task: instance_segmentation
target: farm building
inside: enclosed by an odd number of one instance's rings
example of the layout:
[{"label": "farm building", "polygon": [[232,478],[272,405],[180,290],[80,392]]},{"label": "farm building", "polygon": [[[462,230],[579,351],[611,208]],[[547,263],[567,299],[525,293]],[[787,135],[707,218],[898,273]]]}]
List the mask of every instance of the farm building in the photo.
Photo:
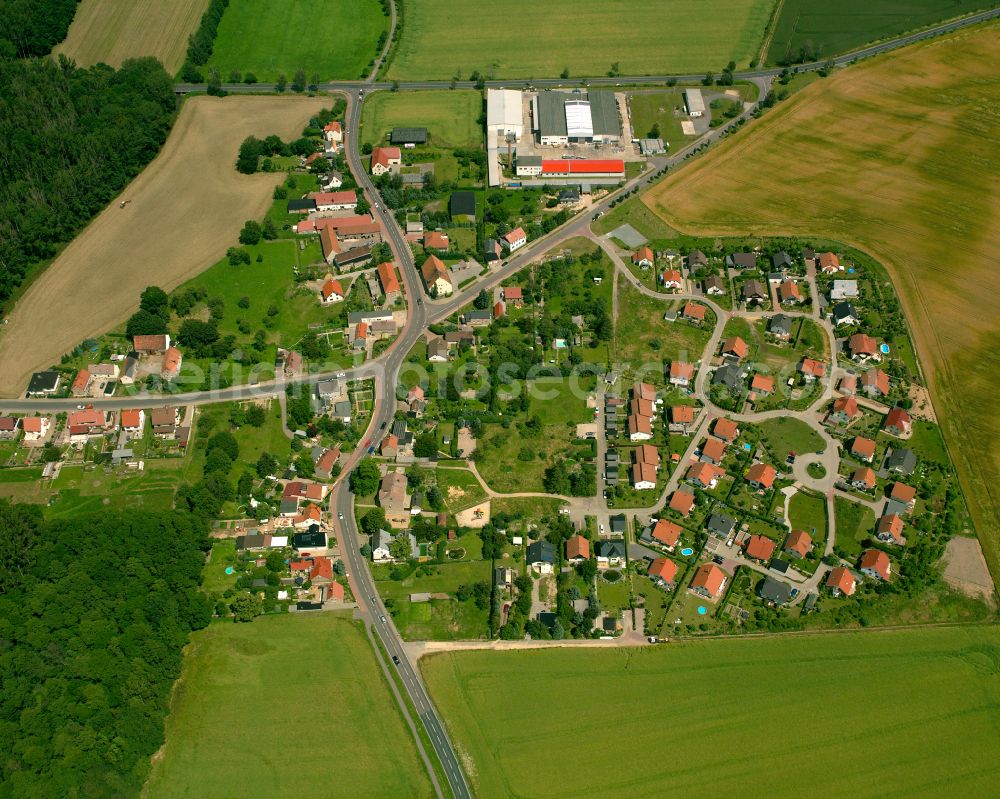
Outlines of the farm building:
[{"label": "farm building", "polygon": [[701,90],[697,88],[689,88],[684,90],[684,102],[689,116],[694,117],[700,117],[705,114],[706,108],[703,96]]},{"label": "farm building", "polygon": [[614,94],[609,91],[596,91],[584,92],[576,90],[571,92],[555,91],[545,91],[538,93],[532,102],[533,129],[542,145],[565,145],[571,143],[618,143],[621,138],[621,122]]},{"label": "farm building", "polygon": [[391,131],[389,139],[391,144],[396,145],[411,146],[426,144],[428,136],[427,129],[420,127],[396,127]]}]

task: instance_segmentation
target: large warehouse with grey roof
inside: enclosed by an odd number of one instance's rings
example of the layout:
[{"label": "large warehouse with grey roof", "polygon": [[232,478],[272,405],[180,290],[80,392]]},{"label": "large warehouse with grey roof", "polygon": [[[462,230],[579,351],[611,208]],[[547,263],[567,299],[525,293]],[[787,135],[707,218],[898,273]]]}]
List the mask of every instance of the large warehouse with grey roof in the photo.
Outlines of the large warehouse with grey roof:
[{"label": "large warehouse with grey roof", "polygon": [[613,92],[597,90],[586,92],[575,90],[570,92],[553,90],[540,92],[533,98],[531,107],[533,131],[542,145],[565,145],[571,143],[619,143],[622,135],[622,126],[615,98]]}]

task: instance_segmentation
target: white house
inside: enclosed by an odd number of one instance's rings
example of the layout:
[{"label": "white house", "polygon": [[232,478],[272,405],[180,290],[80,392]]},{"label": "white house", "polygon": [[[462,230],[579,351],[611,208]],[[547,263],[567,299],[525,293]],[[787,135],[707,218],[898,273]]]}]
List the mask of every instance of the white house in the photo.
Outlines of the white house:
[{"label": "white house", "polygon": [[330,275],[328,275],[320,291],[320,300],[322,304],[327,305],[337,303],[344,300],[344,292],[341,283]]},{"label": "white house", "polygon": [[377,535],[372,537],[372,555],[374,563],[383,563],[393,560],[389,549],[393,538],[388,531],[380,530]]},{"label": "white house", "polygon": [[345,191],[336,191],[332,192],[326,191],[313,193],[311,196],[315,202],[317,211],[342,211],[351,210],[355,208],[357,204],[357,198],[355,190],[349,190]]},{"label": "white house", "polygon": [[22,418],[21,423],[22,430],[24,434],[23,439],[25,442],[41,440],[47,435],[51,427],[53,417],[43,416],[41,417],[26,417]]},{"label": "white house", "polygon": [[518,227],[503,236],[501,240],[502,246],[510,252],[515,251],[527,243],[527,237],[525,232],[522,228]]},{"label": "white house", "polygon": [[334,145],[332,149],[337,149],[339,145],[343,143],[343,130],[340,122],[336,121],[332,121],[323,128],[325,142],[329,144]]}]

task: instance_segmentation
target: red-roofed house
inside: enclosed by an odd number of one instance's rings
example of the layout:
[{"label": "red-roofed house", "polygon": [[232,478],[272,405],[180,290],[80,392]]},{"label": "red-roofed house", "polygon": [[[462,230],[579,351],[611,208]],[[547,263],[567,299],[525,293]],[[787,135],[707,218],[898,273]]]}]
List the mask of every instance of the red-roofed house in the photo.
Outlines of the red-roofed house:
[{"label": "red-roofed house", "polygon": [[762,463],[755,463],[749,469],[746,476],[747,481],[754,487],[759,489],[768,490],[772,487],[777,475],[776,469],[768,464]]},{"label": "red-roofed house", "polygon": [[668,426],[669,432],[680,433],[687,433],[694,421],[695,415],[695,409],[690,406],[674,406],[670,408],[668,416],[669,421]]},{"label": "red-roofed house", "polygon": [[331,559],[326,557],[314,557],[312,565],[309,574],[309,580],[315,585],[326,585],[333,582],[333,564]]},{"label": "red-roofed house", "polygon": [[333,475],[334,468],[340,456],[340,447],[326,448],[315,464],[315,474],[322,479],[330,479]]},{"label": "red-roofed house", "polygon": [[120,426],[123,432],[133,434],[141,434],[145,423],[145,412],[141,409],[128,409],[122,411],[120,417]]},{"label": "red-roofed house", "polygon": [[776,548],[776,543],[771,539],[762,535],[752,535],[747,540],[745,547],[745,552],[746,556],[752,559],[764,562],[769,561],[772,557]]},{"label": "red-roofed house", "polygon": [[510,286],[502,288],[502,294],[504,302],[516,308],[522,307],[523,303],[523,291],[521,287],[517,286]]},{"label": "red-roofed house", "polygon": [[293,526],[300,529],[305,529],[314,524],[318,524],[321,519],[321,509],[313,503],[309,503],[293,517],[292,522]]},{"label": "red-roofed house", "polygon": [[799,366],[798,370],[803,376],[805,382],[810,383],[818,378],[822,378],[825,374],[825,363],[811,358],[803,358]]},{"label": "red-roofed house", "polygon": [[683,289],[683,279],[680,271],[673,269],[665,271],[661,275],[661,282],[666,289]]},{"label": "red-roofed house", "polygon": [[722,441],[718,439],[709,437],[702,445],[700,456],[701,460],[713,464],[718,464],[722,462],[726,452],[726,444]]},{"label": "red-roofed house", "polygon": [[756,373],[752,378],[750,387],[757,397],[766,397],[770,395],[774,392],[775,384],[773,376]]},{"label": "red-roofed house", "polygon": [[712,464],[701,462],[690,466],[686,475],[687,480],[705,489],[710,490],[716,486],[719,478],[724,474],[723,470]]},{"label": "red-roofed house", "polygon": [[320,289],[321,304],[333,304],[343,301],[345,296],[341,283],[329,275]]},{"label": "red-roofed house", "polygon": [[647,490],[656,488],[656,469],[651,465],[644,463],[634,463],[632,469],[632,479],[633,487],[638,490]]},{"label": "red-roofed house", "polygon": [[681,313],[682,317],[698,323],[703,322],[706,316],[706,307],[695,302],[687,301],[683,307]]},{"label": "red-roofed house", "polygon": [[852,395],[846,397],[840,397],[835,400],[828,418],[828,422],[841,425],[846,425],[863,415],[856,400]]},{"label": "red-roofed house", "polygon": [[903,519],[898,514],[889,514],[881,518],[877,527],[876,536],[879,540],[899,546],[905,545],[906,541],[905,537],[902,535],[904,527]]},{"label": "red-roofed house", "polygon": [[675,584],[675,580],[678,570],[677,564],[673,561],[667,558],[657,558],[650,564],[648,572],[650,579],[657,583],[667,590],[672,590]]},{"label": "red-roofed house", "polygon": [[52,421],[52,417],[44,416],[38,417],[25,417],[21,419],[21,428],[24,434],[23,438],[25,442],[37,441],[45,437],[48,433],[51,427]]},{"label": "red-roofed house", "polygon": [[79,370],[71,387],[71,391],[74,396],[82,396],[86,394],[92,382],[92,377],[90,371],[85,368]]},{"label": "red-roofed house", "polygon": [[399,147],[377,147],[372,150],[371,161],[371,173],[374,175],[382,175],[390,172],[392,167],[401,165],[401,152]]},{"label": "red-roofed house", "polygon": [[180,371],[183,360],[183,356],[181,352],[178,348],[171,346],[165,351],[162,362],[160,375],[162,379],[169,380],[176,378]]},{"label": "red-roofed house", "polygon": [[859,567],[864,575],[880,580],[885,581],[889,579],[891,572],[891,561],[886,553],[878,549],[870,548],[863,553],[859,562]]},{"label": "red-roofed house", "polygon": [[502,300],[496,302],[493,307],[493,318],[496,319],[501,317],[506,314],[506,306]]},{"label": "red-roofed house", "polygon": [[858,436],[853,439],[850,452],[854,456],[866,462],[871,463],[874,457],[876,446],[875,441],[864,437]]},{"label": "red-roofed house", "polygon": [[369,336],[369,326],[367,322],[363,320],[357,323],[355,327],[353,339],[353,348],[357,351],[361,351],[366,349]]},{"label": "red-roofed house", "polygon": [[732,443],[738,438],[739,434],[738,424],[729,419],[724,417],[720,417],[715,421],[712,432],[714,436],[728,443]]},{"label": "red-roofed house", "polygon": [[429,294],[434,297],[442,297],[451,295],[455,289],[444,263],[434,255],[430,255],[424,262],[421,268],[421,273]]},{"label": "red-roofed house", "polygon": [[345,591],[343,585],[336,581],[332,581],[325,587],[326,597],[326,601],[330,601],[343,602],[345,597]]},{"label": "red-roofed house", "polygon": [[660,457],[658,449],[654,445],[643,444],[635,449],[635,456],[636,462],[651,465],[654,469],[658,469],[660,464]]},{"label": "red-roofed house", "polygon": [[651,536],[654,540],[672,551],[678,542],[682,531],[681,527],[675,523],[667,519],[659,519],[654,524],[651,531]]},{"label": "red-roofed house", "polygon": [[160,335],[138,335],[133,337],[133,348],[135,352],[142,354],[157,354],[165,352],[170,346],[171,341],[170,336],[166,334]]},{"label": "red-roofed house", "polygon": [[850,355],[852,359],[858,362],[881,361],[881,355],[879,349],[878,342],[872,337],[864,333],[856,333],[849,337],[847,344]]},{"label": "red-roofed house", "polygon": [[630,402],[630,413],[640,415],[638,416],[652,417],[654,412],[653,408],[653,404],[651,401],[636,397]]},{"label": "red-roofed house", "polygon": [[690,512],[695,503],[695,495],[687,490],[680,488],[673,493],[668,507],[686,517]]},{"label": "red-roofed house", "polygon": [[395,458],[398,454],[399,443],[396,435],[388,433],[382,441],[380,447],[380,456]]},{"label": "red-roofed house", "polygon": [[527,237],[525,232],[522,228],[518,227],[501,237],[501,245],[510,252],[515,251],[527,244]]},{"label": "red-roofed house", "polygon": [[324,226],[320,231],[320,241],[324,259],[328,264],[332,264],[336,256],[340,254],[341,248],[336,233],[336,229],[331,226]]},{"label": "red-roofed house", "polygon": [[912,422],[910,414],[902,408],[893,407],[886,416],[883,423],[883,430],[887,433],[897,437],[901,437],[910,435],[912,431]]},{"label": "red-roofed house", "polygon": [[802,530],[793,531],[787,536],[783,547],[783,551],[788,554],[801,558],[806,557],[812,548],[812,540],[809,534]]},{"label": "red-roofed house", "polygon": [[670,367],[669,382],[673,385],[684,387],[688,387],[694,378],[695,369],[693,364],[677,361],[672,361]]},{"label": "red-roofed house", "polygon": [[377,273],[378,279],[388,303],[400,293],[400,285],[392,262],[382,262],[377,268]]},{"label": "red-roofed house", "polygon": [[826,587],[830,588],[834,596],[852,596],[856,589],[856,581],[853,575],[849,569],[843,567],[839,567],[831,570],[825,583]]},{"label": "red-roofed house", "polygon": [[818,254],[818,265],[822,272],[830,274],[843,270],[844,268],[840,263],[838,256],[831,252],[823,252]]},{"label": "red-roofed house", "polygon": [[779,285],[777,289],[780,303],[797,304],[803,301],[802,295],[798,285],[795,281],[790,280],[786,280]]},{"label": "red-roofed house", "polygon": [[725,340],[722,345],[721,355],[731,357],[740,360],[745,357],[748,351],[748,347],[745,341],[740,336],[734,336]]},{"label": "red-roofed house", "polygon": [[577,534],[567,539],[565,546],[566,558],[569,562],[578,563],[590,559],[590,543],[588,539],[581,535]]},{"label": "red-roofed house", "polygon": [[436,231],[425,233],[423,242],[425,249],[433,249],[443,251],[448,251],[450,244],[449,238],[446,234]]},{"label": "red-roofed house", "polygon": [[863,373],[861,377],[861,383],[862,389],[871,397],[886,396],[890,393],[890,379],[886,372],[880,369],[872,368]]},{"label": "red-roofed house", "polygon": [[326,192],[315,192],[309,195],[315,202],[317,211],[338,211],[353,210],[357,205],[357,196],[355,190],[344,190],[346,191]]},{"label": "red-roofed house", "polygon": [[914,487],[898,482],[892,484],[889,495],[890,499],[906,504],[911,510],[914,505],[916,497],[916,490]]},{"label": "red-roofed house", "polygon": [[869,467],[864,467],[855,471],[851,478],[851,485],[856,488],[863,491],[871,491],[876,486],[876,473]]},{"label": "red-roofed house", "polygon": [[714,563],[707,563],[700,566],[690,584],[690,589],[694,592],[709,599],[714,599],[720,596],[727,580],[726,573]]},{"label": "red-roofed house", "polygon": [[328,143],[336,145],[342,143],[343,139],[343,133],[341,123],[334,120],[324,126],[323,130],[325,139]]},{"label": "red-roofed house", "polygon": [[628,418],[627,424],[630,441],[649,440],[652,436],[651,417],[633,413]]}]

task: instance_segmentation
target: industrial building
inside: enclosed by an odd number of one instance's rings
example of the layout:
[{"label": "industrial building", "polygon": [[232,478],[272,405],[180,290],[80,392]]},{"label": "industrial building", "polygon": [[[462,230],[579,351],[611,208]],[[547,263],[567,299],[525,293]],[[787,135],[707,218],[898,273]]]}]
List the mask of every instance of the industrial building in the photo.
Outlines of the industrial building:
[{"label": "industrial building", "polygon": [[693,118],[701,117],[705,114],[706,108],[703,96],[701,90],[697,88],[689,88],[684,90],[684,103],[689,116]]},{"label": "industrial building", "polygon": [[524,129],[521,96],[521,92],[515,90],[499,89],[487,89],[487,134],[490,145],[494,143],[497,136],[506,138],[509,134],[515,141],[522,139]]},{"label": "industrial building", "polygon": [[541,145],[566,145],[572,143],[619,143],[622,135],[622,126],[614,94],[609,91],[589,91],[575,90],[571,92],[553,90],[539,92],[531,101],[532,130]]},{"label": "industrial building", "polygon": [[516,165],[516,173],[518,177],[535,177],[578,181],[582,178],[609,178],[620,179],[624,177],[624,161],[620,159],[544,159],[538,156],[519,156]]}]

